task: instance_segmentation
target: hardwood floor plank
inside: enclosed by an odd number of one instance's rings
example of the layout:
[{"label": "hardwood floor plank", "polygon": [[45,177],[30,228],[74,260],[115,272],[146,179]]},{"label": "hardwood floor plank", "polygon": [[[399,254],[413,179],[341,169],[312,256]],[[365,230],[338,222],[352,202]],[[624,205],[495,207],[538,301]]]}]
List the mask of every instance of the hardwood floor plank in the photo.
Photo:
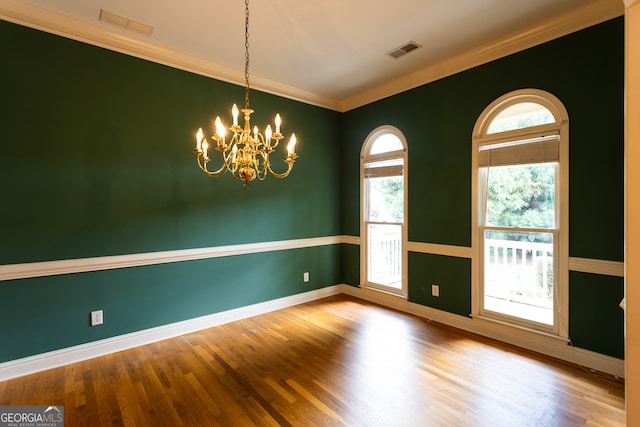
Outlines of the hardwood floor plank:
[{"label": "hardwood floor plank", "polygon": [[341,416],[324,403],[323,403],[321,399],[317,397],[307,389],[299,384],[298,382],[293,379],[286,380],[286,382],[305,399],[310,403],[316,408],[329,417],[333,420],[339,422],[343,424],[347,424]]},{"label": "hardwood floor plank", "polygon": [[275,390],[281,397],[285,399],[286,402],[290,404],[295,402],[297,399],[290,393],[286,390],[277,382],[273,379],[269,377],[264,378],[265,383]]},{"label": "hardwood floor plank", "polygon": [[624,383],[596,375],[579,367],[349,297],[340,295],[223,325],[203,331],[0,383],[0,405],[65,405],[65,426],[307,426],[474,426],[487,427],[597,425],[611,427],[624,426]]}]

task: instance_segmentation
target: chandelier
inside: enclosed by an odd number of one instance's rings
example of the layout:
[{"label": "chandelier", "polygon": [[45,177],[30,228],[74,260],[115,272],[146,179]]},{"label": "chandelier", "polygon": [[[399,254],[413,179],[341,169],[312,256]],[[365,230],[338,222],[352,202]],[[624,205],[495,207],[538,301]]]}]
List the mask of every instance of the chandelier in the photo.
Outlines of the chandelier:
[{"label": "chandelier", "polygon": [[[271,169],[270,156],[284,137],[281,131],[281,117],[277,113],[275,117],[275,132],[268,124],[263,135],[256,126],[251,130],[250,116],[254,111],[249,106],[249,0],[245,0],[245,100],[243,109],[238,110],[237,105],[233,103],[232,112],[233,124],[228,129],[231,133],[231,139],[227,141],[227,129],[218,115],[215,120],[212,139],[216,145],[211,146],[205,137],[202,128],[198,129],[196,136],[196,147],[192,150],[196,155],[198,166],[203,172],[212,177],[219,177],[230,171],[233,176],[245,182],[243,187],[248,188],[248,183],[256,178],[263,181],[269,173],[278,178],[284,178],[288,176],[297,157],[295,152],[296,136],[292,133],[287,146],[287,156],[283,161],[289,165],[286,171],[279,173]],[[220,153],[222,164],[217,170],[208,170],[208,164],[210,162],[209,153],[214,150]],[[244,115],[244,126],[240,127],[238,123],[239,112]]]}]

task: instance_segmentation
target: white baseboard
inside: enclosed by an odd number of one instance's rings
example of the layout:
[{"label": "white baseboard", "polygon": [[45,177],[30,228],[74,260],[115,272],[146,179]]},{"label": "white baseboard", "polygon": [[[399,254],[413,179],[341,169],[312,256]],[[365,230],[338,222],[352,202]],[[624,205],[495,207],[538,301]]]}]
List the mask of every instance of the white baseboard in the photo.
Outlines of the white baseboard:
[{"label": "white baseboard", "polygon": [[581,366],[621,378],[625,377],[625,364],[624,360],[568,345],[567,340],[527,330],[520,329],[483,319],[466,317],[410,302],[403,298],[369,289],[343,285],[342,292],[352,296],[447,325],[469,332],[497,340]]},{"label": "white baseboard", "polygon": [[170,338],[254,316],[342,293],[342,285],[337,285],[291,296],[187,320],[110,338],[6,362],[0,364],[0,381],[6,380],[70,364]]},{"label": "white baseboard", "polygon": [[565,340],[516,329],[484,320],[465,317],[409,302],[405,299],[381,292],[347,285],[337,285],[312,291],[184,321],[84,344],[6,362],[0,364],[0,382],[6,380],[70,364],[193,332],[334,295],[342,293],[431,320],[466,331],[491,338],[592,369],[622,378],[625,374],[625,365],[623,360],[567,345]]}]

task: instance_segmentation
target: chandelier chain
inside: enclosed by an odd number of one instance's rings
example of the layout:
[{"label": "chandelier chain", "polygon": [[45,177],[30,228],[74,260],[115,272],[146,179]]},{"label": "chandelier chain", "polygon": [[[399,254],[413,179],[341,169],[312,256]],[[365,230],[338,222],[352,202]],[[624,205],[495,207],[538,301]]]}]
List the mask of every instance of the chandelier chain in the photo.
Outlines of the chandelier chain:
[{"label": "chandelier chain", "polygon": [[246,82],[245,91],[245,109],[249,109],[249,0],[245,0],[245,84]]}]

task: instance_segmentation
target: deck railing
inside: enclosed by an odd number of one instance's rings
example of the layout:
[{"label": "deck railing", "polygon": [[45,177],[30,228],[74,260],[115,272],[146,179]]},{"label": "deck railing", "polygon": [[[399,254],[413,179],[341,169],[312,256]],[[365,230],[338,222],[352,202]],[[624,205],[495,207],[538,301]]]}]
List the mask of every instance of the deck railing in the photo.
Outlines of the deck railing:
[{"label": "deck railing", "polygon": [[553,243],[538,243],[490,239],[485,239],[484,286],[484,292],[486,296],[547,308],[551,308],[553,304]]},{"label": "deck railing", "polygon": [[375,224],[370,226],[369,231],[368,249],[369,261],[369,280],[376,283],[394,287],[401,287],[402,273],[402,263],[401,226],[388,224],[384,225]]},{"label": "deck railing", "polygon": [[[485,279],[484,285],[485,295],[495,298],[547,308],[551,308],[553,303],[553,244],[489,239],[485,239],[485,265],[484,269]],[[385,225],[384,228],[378,225],[369,230],[368,252],[369,258],[369,279],[373,282],[390,286],[400,285],[402,274],[402,246],[399,226]]]}]

